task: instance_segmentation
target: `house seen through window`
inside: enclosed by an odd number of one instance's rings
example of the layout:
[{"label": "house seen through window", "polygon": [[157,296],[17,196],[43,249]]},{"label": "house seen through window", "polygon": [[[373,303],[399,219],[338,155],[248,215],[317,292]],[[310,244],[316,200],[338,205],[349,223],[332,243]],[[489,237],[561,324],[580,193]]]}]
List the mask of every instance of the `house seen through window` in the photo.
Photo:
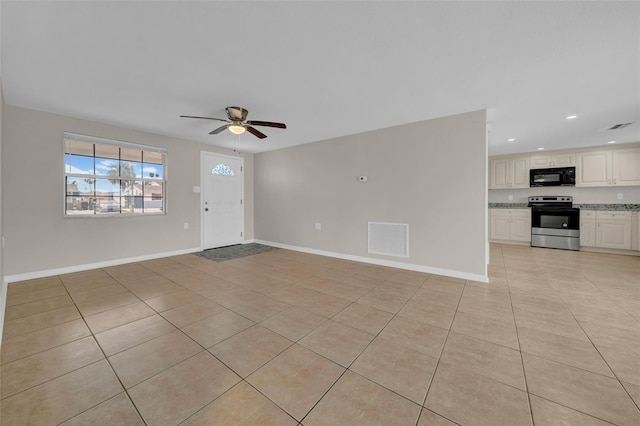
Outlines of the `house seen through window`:
[{"label": "house seen through window", "polygon": [[65,180],[65,216],[76,216],[160,214],[165,213],[165,177],[166,149],[67,133],[64,134]]}]

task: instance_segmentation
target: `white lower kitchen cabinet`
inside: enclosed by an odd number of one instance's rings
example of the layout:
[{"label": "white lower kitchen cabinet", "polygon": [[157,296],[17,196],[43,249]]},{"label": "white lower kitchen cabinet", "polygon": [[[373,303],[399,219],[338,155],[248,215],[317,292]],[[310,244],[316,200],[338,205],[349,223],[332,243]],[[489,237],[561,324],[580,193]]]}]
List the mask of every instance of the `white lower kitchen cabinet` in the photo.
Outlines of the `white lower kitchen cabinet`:
[{"label": "white lower kitchen cabinet", "polygon": [[593,215],[592,218],[584,218],[586,212],[581,211],[580,232],[580,246],[587,247],[596,247],[596,228],[595,211],[589,212]]},{"label": "white lower kitchen cabinet", "polygon": [[531,216],[530,209],[490,209],[490,239],[495,240],[531,242]]},{"label": "white lower kitchen cabinet", "polygon": [[631,211],[596,211],[596,247],[616,249],[631,250]]},{"label": "white lower kitchen cabinet", "polygon": [[640,211],[632,211],[631,214],[632,237],[631,238],[631,249],[633,250],[640,251]]}]

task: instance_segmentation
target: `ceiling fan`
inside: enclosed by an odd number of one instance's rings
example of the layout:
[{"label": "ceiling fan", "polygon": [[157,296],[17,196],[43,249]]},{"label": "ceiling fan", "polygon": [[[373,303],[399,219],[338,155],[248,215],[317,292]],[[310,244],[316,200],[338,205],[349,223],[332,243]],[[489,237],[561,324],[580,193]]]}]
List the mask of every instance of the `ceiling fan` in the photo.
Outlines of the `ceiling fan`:
[{"label": "ceiling fan", "polygon": [[228,118],[226,119],[207,117],[180,115],[180,117],[187,118],[205,119],[210,120],[220,121],[228,123],[210,132],[212,135],[217,134],[227,129],[233,133],[238,135],[247,131],[262,140],[268,136],[251,126],[262,126],[286,129],[286,124],[282,123],[264,121],[246,120],[248,114],[248,110],[237,106],[230,106],[225,108]]}]

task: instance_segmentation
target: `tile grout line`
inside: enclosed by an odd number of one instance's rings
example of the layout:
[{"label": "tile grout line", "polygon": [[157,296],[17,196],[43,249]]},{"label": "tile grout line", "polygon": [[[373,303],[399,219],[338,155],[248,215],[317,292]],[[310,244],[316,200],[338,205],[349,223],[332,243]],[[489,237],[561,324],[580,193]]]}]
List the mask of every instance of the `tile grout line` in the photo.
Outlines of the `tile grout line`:
[{"label": "tile grout line", "polygon": [[[525,378],[525,384],[527,387],[527,393],[532,419],[533,421],[533,411],[531,405],[531,395],[541,398],[571,410],[581,413],[590,417],[610,423],[607,420],[601,419],[593,414],[587,413],[576,408],[567,406],[557,401],[553,401],[540,395],[528,391],[528,382],[526,378],[526,370],[524,367],[524,361],[522,355],[524,353],[549,361],[554,362],[594,374],[607,378],[612,379],[611,377],[596,373],[586,369],[550,359],[524,351],[520,350],[522,363],[523,365],[523,371]],[[560,301],[565,308],[571,315],[598,353],[612,373],[615,374],[589,337],[577,320],[570,309],[566,305],[564,300],[559,296]],[[520,345],[520,338],[514,312],[514,320],[516,323],[516,332],[518,339],[519,347]],[[627,391],[621,383],[618,384],[626,391],[631,400],[635,403]],[[511,288],[509,285],[509,293],[511,299]],[[507,273],[507,283],[509,282]],[[513,302],[512,304],[512,310],[513,308]],[[567,339],[571,339],[568,336]]]},{"label": "tile grout line", "polygon": [[[448,420],[450,420],[449,418],[426,407],[426,402],[434,379],[436,374],[447,342],[450,335],[452,326],[456,316],[465,290],[467,286],[467,280],[465,280],[463,286],[463,287],[457,302],[453,317],[452,317],[447,334],[442,344],[438,358],[433,373],[431,377],[422,403],[422,407],[431,411]],[[420,413],[416,422],[416,426],[419,422],[422,414],[422,409]]]},{"label": "tile grout line", "polygon": [[[89,331],[91,336],[103,355],[111,371],[120,384],[124,392],[131,403],[143,424],[147,424],[144,418],[125,387],[106,354],[104,350],[98,341],[93,331],[86,322],[84,315],[79,310],[75,300],[74,300],[64,282],[61,276],[60,278],[62,283],[73,302],[85,325]],[[102,401],[95,405],[72,417],[76,417],[81,414],[97,406],[112,398]],[[120,281],[116,280],[113,276],[103,269],[99,269],[102,271],[121,285]],[[134,296],[139,297],[135,293]],[[67,419],[66,421],[71,419]]]},{"label": "tile grout line", "polygon": [[[511,293],[511,288],[509,276],[507,272],[507,266],[503,256],[503,262],[505,270],[505,273],[510,304],[512,314],[516,333],[516,338],[518,342],[518,350],[522,367],[523,378],[525,383],[525,392],[527,397],[527,401],[529,410],[529,418],[532,425],[535,425],[532,406],[531,401],[531,395],[528,388],[529,384],[527,378],[523,354],[522,350],[522,346],[520,342],[520,337],[516,318],[515,311],[513,304],[513,299]],[[502,245],[499,246],[502,254]],[[540,268],[537,262],[535,267]]]}]

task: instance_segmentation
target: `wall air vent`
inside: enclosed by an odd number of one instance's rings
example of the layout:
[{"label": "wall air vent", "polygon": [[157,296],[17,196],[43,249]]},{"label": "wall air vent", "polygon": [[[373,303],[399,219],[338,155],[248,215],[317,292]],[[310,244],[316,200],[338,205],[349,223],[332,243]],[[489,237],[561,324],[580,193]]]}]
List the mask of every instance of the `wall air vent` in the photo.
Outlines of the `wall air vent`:
[{"label": "wall air vent", "polygon": [[614,130],[619,130],[627,127],[630,126],[636,122],[628,122],[626,123],[622,123],[616,124],[606,128],[607,129],[603,129],[607,131]]},{"label": "wall air vent", "polygon": [[370,253],[401,257],[409,257],[408,236],[409,224],[368,222],[368,252]]}]

